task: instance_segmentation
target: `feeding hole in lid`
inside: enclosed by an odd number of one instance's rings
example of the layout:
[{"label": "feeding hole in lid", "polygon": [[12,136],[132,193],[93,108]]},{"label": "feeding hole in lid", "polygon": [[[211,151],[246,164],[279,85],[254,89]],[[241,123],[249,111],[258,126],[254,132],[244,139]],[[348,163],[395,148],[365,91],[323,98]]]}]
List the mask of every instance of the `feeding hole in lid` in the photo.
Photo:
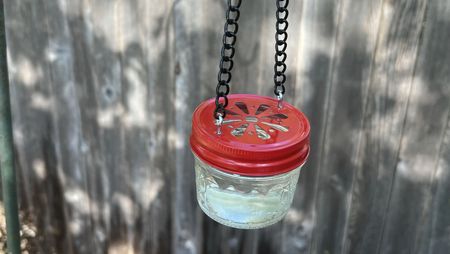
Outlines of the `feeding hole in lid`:
[{"label": "feeding hole in lid", "polygon": [[269,126],[273,128],[274,129],[281,131],[286,132],[288,131],[288,127],[283,126],[278,124],[276,124],[265,122],[261,122],[261,123]]},{"label": "feeding hole in lid", "polygon": [[258,118],[253,116],[248,116],[245,118],[247,122],[251,122],[254,123],[258,122]]},{"label": "feeding hole in lid", "polygon": [[279,113],[275,114],[269,116],[265,116],[262,118],[267,118],[277,120],[285,119],[289,118],[284,114]]},{"label": "feeding hole in lid", "polygon": [[255,128],[257,132],[259,138],[265,140],[270,139],[270,135],[258,125],[255,125]]},{"label": "feeding hole in lid", "polygon": [[232,135],[238,137],[243,136],[246,130],[249,125],[250,124],[243,124],[233,130],[231,132]]},{"label": "feeding hole in lid", "polygon": [[236,102],[235,105],[244,112],[244,113],[249,114],[249,112],[247,106],[244,102]]},{"label": "feeding hole in lid", "polygon": [[263,112],[270,108],[271,107],[265,104],[261,104],[258,108],[255,114],[256,115],[258,115]]}]

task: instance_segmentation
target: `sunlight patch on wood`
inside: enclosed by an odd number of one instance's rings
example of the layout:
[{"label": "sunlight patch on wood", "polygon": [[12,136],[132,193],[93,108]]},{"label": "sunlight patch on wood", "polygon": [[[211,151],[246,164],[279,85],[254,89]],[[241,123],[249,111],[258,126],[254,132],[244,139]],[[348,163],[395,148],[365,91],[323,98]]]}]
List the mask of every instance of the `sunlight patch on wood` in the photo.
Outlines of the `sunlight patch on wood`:
[{"label": "sunlight patch on wood", "polygon": [[113,254],[133,254],[137,253],[131,244],[132,243],[127,242],[123,241],[125,242],[119,242],[111,243],[108,249],[108,252],[106,253]]},{"label": "sunlight patch on wood", "polygon": [[182,149],[185,145],[186,143],[184,139],[180,135],[179,131],[174,128],[170,128],[168,132],[168,140],[169,144],[173,146],[173,148],[178,149]]},{"label": "sunlight patch on wood", "polygon": [[120,104],[116,104],[116,106],[103,109],[99,109],[97,113],[97,122],[100,127],[105,128],[111,129],[114,128],[115,118],[120,117],[124,114],[124,110],[122,105]]},{"label": "sunlight patch on wood", "polygon": [[39,180],[43,180],[45,179],[47,175],[47,171],[46,168],[45,163],[42,159],[38,158],[39,159],[35,159],[32,164],[33,166],[33,170]]},{"label": "sunlight patch on wood", "polygon": [[[97,204],[93,201],[91,199],[86,192],[81,189],[77,187],[68,187],[64,193],[65,201],[75,210],[80,213],[80,214],[89,216],[95,219],[99,218],[99,209]],[[85,223],[80,223],[83,224]]]},{"label": "sunlight patch on wood", "polygon": [[25,86],[27,87],[31,87],[35,86],[37,82],[43,78],[43,73],[42,68],[38,65],[33,64],[29,59],[22,57],[20,57],[16,64],[12,63],[10,69],[12,69],[12,72],[13,76]]},{"label": "sunlight patch on wood", "polygon": [[143,70],[136,58],[130,61],[132,67],[125,69],[125,76],[128,80],[129,85],[130,83],[129,91],[127,95],[127,112],[124,119],[125,127],[131,128],[134,127],[147,127],[149,120],[147,116],[147,90],[146,86],[143,81]]},{"label": "sunlight patch on wood", "polygon": [[435,168],[435,159],[428,155],[418,154],[414,159],[407,161],[401,161],[397,164],[397,168],[398,176],[409,180],[415,183],[427,183],[430,181],[430,177],[433,175],[433,171]]},{"label": "sunlight patch on wood", "polygon": [[44,94],[38,93],[34,93],[31,98],[31,107],[37,109],[45,111],[49,111],[50,110],[52,105],[52,101],[48,98],[43,95]]},{"label": "sunlight patch on wood", "polygon": [[450,160],[448,161],[441,159],[439,163],[439,166],[436,172],[435,177],[433,180],[438,181],[445,179],[448,179],[450,170]]},{"label": "sunlight patch on wood", "polygon": [[[164,185],[164,184],[163,180],[159,177],[154,177],[154,179],[150,179],[147,177],[142,177],[136,182],[135,187],[136,185],[135,191],[137,198],[142,206],[142,207],[147,208],[149,208],[153,202]],[[150,171],[150,169],[147,170]]]},{"label": "sunlight patch on wood", "polygon": [[292,208],[290,208],[287,213],[285,219],[286,222],[294,224],[301,224],[302,219],[303,221],[304,216],[302,212],[296,209]]},{"label": "sunlight patch on wood", "polygon": [[120,209],[122,215],[128,226],[129,225],[133,225],[135,220],[136,214],[133,212],[138,210],[136,206],[133,202],[130,197],[121,193],[115,193],[112,198],[112,203],[117,205]]}]

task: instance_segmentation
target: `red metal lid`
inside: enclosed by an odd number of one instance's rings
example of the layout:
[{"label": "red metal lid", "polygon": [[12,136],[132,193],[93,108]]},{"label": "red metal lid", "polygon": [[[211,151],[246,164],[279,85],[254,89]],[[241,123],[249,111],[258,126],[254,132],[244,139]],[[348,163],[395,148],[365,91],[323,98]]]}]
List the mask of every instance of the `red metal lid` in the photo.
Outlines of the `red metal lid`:
[{"label": "red metal lid", "polygon": [[193,115],[192,122],[192,131],[190,142],[193,153],[200,159],[213,167],[229,173],[247,176],[268,176],[285,173],[296,168],[304,163],[309,153],[309,143],[310,125],[305,115],[289,103],[283,101],[283,107],[279,109],[277,100],[269,97],[245,94],[236,94],[228,96],[229,102],[226,117],[221,128],[221,134],[217,135],[217,127],[212,116],[215,108],[214,98],[199,104]]}]

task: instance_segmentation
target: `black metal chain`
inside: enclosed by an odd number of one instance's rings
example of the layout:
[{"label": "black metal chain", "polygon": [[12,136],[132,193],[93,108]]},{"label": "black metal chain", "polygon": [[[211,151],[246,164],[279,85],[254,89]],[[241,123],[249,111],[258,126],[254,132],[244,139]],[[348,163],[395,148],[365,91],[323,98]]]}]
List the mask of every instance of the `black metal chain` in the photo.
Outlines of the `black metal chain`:
[{"label": "black metal chain", "polygon": [[[234,65],[233,58],[235,51],[236,36],[239,28],[237,21],[239,20],[240,14],[239,8],[240,8],[242,0],[234,0],[235,4],[232,4],[233,0],[228,0],[228,8],[226,12],[226,21],[224,25],[224,32],[222,40],[223,44],[221,51],[221,58],[219,66],[218,79],[218,83],[216,89],[216,94],[214,115],[214,119],[225,118],[226,114],[226,110],[225,109],[228,104],[228,100],[227,96],[230,91],[230,86],[229,84],[232,78],[231,71]],[[287,68],[286,62],[287,56],[286,52],[288,33],[287,34],[288,23],[287,19],[289,13],[287,9],[290,0],[276,0],[276,4],[277,8],[276,13],[276,30],[275,37],[276,41],[275,46],[274,84],[274,93],[280,100],[285,92],[285,88],[284,84],[286,80],[285,72]]]},{"label": "black metal chain", "polygon": [[[214,113],[214,118],[219,119],[219,117],[225,118],[226,114],[225,108],[228,104],[228,100],[227,96],[230,91],[230,87],[229,83],[232,77],[231,72],[234,63],[233,58],[235,51],[236,35],[238,31],[238,24],[237,22],[240,16],[239,8],[241,5],[241,0],[235,0],[233,5],[233,0],[228,0],[228,8],[226,12],[226,21],[224,25],[224,32],[222,40],[223,44],[221,51],[221,58],[219,66],[218,79],[218,83],[216,89],[216,96],[215,103],[216,107]],[[221,102],[221,98],[223,98],[223,102]]]},{"label": "black metal chain", "polygon": [[276,41],[275,48],[276,52],[275,54],[274,77],[274,94],[280,99],[285,92],[285,88],[284,84],[286,80],[285,72],[287,68],[286,62],[287,55],[285,51],[287,47],[287,40],[288,36],[287,31],[288,25],[287,18],[289,13],[287,9],[288,3],[289,5],[289,0],[276,0],[277,11],[276,12],[276,30],[275,37]]}]

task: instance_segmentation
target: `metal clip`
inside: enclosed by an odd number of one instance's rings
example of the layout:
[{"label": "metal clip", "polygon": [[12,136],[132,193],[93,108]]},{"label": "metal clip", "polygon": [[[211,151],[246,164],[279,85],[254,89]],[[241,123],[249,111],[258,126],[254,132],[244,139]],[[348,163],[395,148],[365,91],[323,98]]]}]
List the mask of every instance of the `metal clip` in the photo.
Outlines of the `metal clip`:
[{"label": "metal clip", "polygon": [[217,135],[221,135],[222,133],[221,129],[223,122],[223,115],[220,113],[218,113],[218,119],[215,120],[215,124],[217,127],[216,135],[217,133]]},{"label": "metal clip", "polygon": [[283,106],[283,93],[279,92],[277,96],[278,104],[278,109],[281,109]]}]

